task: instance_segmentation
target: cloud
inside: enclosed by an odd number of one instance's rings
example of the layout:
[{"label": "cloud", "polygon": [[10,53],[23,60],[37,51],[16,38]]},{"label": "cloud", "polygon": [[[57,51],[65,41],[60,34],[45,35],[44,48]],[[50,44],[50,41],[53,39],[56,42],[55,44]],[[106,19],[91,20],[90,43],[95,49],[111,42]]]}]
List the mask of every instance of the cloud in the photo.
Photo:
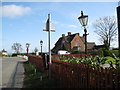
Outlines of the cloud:
[{"label": "cloud", "polygon": [[74,25],[68,25],[68,27],[75,28],[79,27],[78,26]]},{"label": "cloud", "polygon": [[0,10],[2,7],[2,16],[5,17],[13,18],[18,16],[22,16],[29,13],[31,10],[31,8],[30,7],[26,7],[14,5],[3,5],[5,6],[0,6]]}]

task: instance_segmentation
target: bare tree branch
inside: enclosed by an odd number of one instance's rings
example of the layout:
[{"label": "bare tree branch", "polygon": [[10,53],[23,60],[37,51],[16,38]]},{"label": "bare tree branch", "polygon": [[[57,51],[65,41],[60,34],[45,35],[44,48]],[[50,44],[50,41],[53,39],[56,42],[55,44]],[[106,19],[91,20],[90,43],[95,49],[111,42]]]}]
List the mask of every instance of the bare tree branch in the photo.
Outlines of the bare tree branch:
[{"label": "bare tree branch", "polygon": [[106,44],[104,43],[106,42],[109,46],[110,48],[111,42],[111,41],[115,40],[115,36],[117,35],[117,28],[116,21],[115,17],[106,16],[106,17],[99,18],[98,21],[97,19],[93,25],[95,29],[94,33],[95,32],[100,38],[101,41],[102,39],[102,43]]},{"label": "bare tree branch", "polygon": [[16,42],[16,43],[13,44],[12,49],[15,50],[15,51],[17,54],[20,53],[21,49],[22,51],[22,45],[21,44]]}]

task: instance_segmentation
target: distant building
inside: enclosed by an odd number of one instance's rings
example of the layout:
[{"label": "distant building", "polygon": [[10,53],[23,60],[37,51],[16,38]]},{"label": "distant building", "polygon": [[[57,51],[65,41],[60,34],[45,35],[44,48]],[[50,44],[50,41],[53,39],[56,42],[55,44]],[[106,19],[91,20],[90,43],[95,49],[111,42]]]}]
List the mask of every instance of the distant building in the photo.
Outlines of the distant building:
[{"label": "distant building", "polygon": [[2,55],[8,56],[6,55],[8,55],[7,50],[6,52],[4,48],[2,51]]},{"label": "distant building", "polygon": [[[55,46],[52,50],[52,52],[57,54],[59,50],[65,50],[69,52],[78,51],[85,51],[85,42],[84,37],[79,35],[79,33],[71,34],[71,32],[68,32],[68,34],[66,37],[65,34],[62,34],[62,35],[55,44]],[[87,48],[88,50],[92,50],[95,45],[95,42],[87,42]]]}]

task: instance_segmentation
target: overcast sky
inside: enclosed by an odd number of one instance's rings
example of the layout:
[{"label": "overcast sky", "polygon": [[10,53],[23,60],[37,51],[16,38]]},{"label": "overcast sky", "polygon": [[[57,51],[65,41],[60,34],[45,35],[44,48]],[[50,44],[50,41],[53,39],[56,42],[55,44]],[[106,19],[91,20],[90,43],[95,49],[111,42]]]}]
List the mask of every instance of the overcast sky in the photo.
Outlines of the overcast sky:
[{"label": "overcast sky", "polygon": [[[57,32],[52,32],[51,37],[51,50],[54,46],[54,45],[56,42],[61,36],[61,34],[66,34],[67,36],[67,32],[76,33],[80,33],[80,36],[82,36],[84,32],[82,27],[77,19],[79,15],[80,17],[80,11],[83,10],[84,14],[88,15],[89,17],[89,21],[87,27],[88,33],[89,33],[88,37],[88,41],[91,42],[95,42],[96,44],[100,44],[98,36],[94,33],[94,29],[92,25],[96,19],[99,19],[100,17],[109,16],[115,16],[116,18],[116,7],[118,6],[118,2],[3,2],[0,6],[0,11],[2,8],[2,13],[0,13],[0,18],[2,18],[2,24],[0,24],[2,26],[1,30],[2,36],[1,34],[0,43],[2,40],[2,45],[0,46],[0,50],[4,49],[3,48],[9,52],[10,53],[14,51],[11,48],[12,44],[16,42],[21,43],[23,49],[22,52],[26,52],[26,48],[25,45],[26,43],[30,43],[30,52],[33,52],[36,46],[40,51],[40,45],[39,41],[42,40],[43,40],[43,51],[45,51],[45,53],[48,49],[48,33],[44,31],[43,30],[44,25],[48,17],[48,13],[52,14],[51,15],[53,26],[55,27],[56,31]],[[112,46],[116,47],[118,46],[118,42],[116,37],[116,41],[114,42]],[[3,1],[7,1],[9,0],[5,0]]]}]

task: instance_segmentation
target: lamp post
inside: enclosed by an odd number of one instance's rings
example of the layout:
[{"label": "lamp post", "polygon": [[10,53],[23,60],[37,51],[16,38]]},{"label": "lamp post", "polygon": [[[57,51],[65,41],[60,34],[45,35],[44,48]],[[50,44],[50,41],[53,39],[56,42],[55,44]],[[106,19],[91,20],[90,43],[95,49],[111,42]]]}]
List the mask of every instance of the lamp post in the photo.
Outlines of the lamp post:
[{"label": "lamp post", "polygon": [[31,44],[27,43],[26,42],[26,46],[27,50],[26,48],[27,54],[28,57],[29,45]]},{"label": "lamp post", "polygon": [[120,0],[118,4],[119,6],[117,8],[117,15],[118,27],[118,43],[119,55],[119,59],[120,57]]},{"label": "lamp post", "polygon": [[87,34],[88,36],[87,31],[85,27],[87,25],[88,21],[88,15],[83,15],[83,11],[81,11],[81,15],[82,16],[78,17],[78,19],[80,23],[84,28],[84,33],[86,33],[82,35],[85,37],[85,56],[86,58],[87,50]]},{"label": "lamp post", "polygon": [[43,41],[41,39],[40,43],[41,47],[41,56],[42,54],[42,49]]}]

